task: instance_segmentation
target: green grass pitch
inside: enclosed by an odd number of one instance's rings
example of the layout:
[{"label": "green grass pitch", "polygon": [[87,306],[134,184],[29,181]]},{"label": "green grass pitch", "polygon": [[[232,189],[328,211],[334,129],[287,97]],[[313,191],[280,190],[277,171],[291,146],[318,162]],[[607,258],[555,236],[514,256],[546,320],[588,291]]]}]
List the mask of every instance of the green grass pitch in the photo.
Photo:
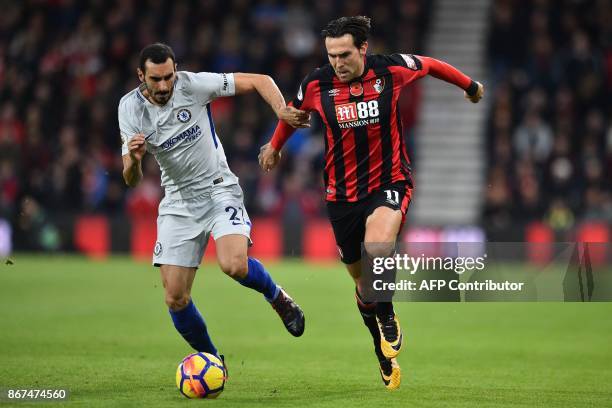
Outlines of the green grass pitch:
[{"label": "green grass pitch", "polygon": [[[179,394],[174,385],[175,366],[191,351],[173,328],[165,306],[158,270],[146,264],[136,263],[127,258],[112,258],[105,262],[93,262],[77,257],[46,257],[14,255],[14,265],[0,265],[0,388],[68,388],[71,393],[69,401],[47,405],[92,407],[111,406],[182,407],[192,404],[223,407],[328,406],[363,407],[545,407],[612,406],[612,303],[403,303],[395,305],[405,333],[404,349],[399,358],[403,379],[401,389],[391,393],[382,386],[370,339],[355,308],[352,283],[339,263],[316,265],[295,261],[268,264],[277,283],[284,285],[304,309],[307,321],[305,335],[297,340],[286,333],[279,319],[260,295],[233,282],[212,265],[205,265],[198,273],[193,291],[194,300],[204,315],[216,345],[227,357],[231,376],[220,399],[208,401],[189,401]],[[40,407],[39,403],[21,403],[17,407]]]}]

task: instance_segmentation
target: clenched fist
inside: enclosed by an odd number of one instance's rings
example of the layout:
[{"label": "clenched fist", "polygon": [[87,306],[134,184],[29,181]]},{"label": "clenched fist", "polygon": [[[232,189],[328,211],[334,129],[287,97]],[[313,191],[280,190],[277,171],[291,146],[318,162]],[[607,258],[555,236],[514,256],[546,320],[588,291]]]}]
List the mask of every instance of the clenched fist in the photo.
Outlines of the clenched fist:
[{"label": "clenched fist", "polygon": [[128,148],[129,154],[131,159],[138,162],[142,161],[143,158],[146,152],[145,138],[144,134],[136,134],[128,143]]},{"label": "clenched fist", "polygon": [[272,147],[271,143],[268,143],[261,147],[259,156],[258,157],[260,165],[265,172],[269,171],[275,167],[279,162],[281,157],[281,153]]},{"label": "clenched fist", "polygon": [[478,86],[477,92],[472,95],[468,95],[466,91],[465,94],[465,98],[472,102],[473,103],[478,103],[482,98],[484,94],[484,87],[481,83],[477,82],[476,82]]}]

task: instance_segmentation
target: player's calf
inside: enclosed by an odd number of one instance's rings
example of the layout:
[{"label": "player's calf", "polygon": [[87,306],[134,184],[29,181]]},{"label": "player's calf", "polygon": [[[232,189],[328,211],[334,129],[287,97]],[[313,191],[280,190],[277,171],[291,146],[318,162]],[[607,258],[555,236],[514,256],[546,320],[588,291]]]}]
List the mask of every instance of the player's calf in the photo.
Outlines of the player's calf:
[{"label": "player's calf", "polygon": [[364,301],[359,293],[359,291],[356,287],[355,296],[358,309],[365,325],[369,331],[373,340],[374,346],[374,350],[378,360],[381,361],[386,359],[380,347],[380,334],[376,316],[376,312],[377,302],[368,302]]},{"label": "player's calf", "polygon": [[217,355],[217,351],[208,333],[206,323],[190,297],[188,293],[178,294],[166,293],[166,304],[168,305],[171,318],[176,329],[187,342],[196,350],[201,352],[205,352]]},{"label": "player's calf", "polygon": [[[403,336],[399,322],[394,310],[391,300],[394,294],[393,291],[386,291],[383,296],[390,301],[377,301],[375,310],[376,320],[380,337],[380,348],[386,359],[391,359],[396,357],[400,352],[402,345]],[[368,253],[367,256],[370,268],[372,259],[377,255],[387,257],[392,255],[394,251],[394,245],[377,245],[378,252]],[[396,270],[394,268],[384,270],[383,274],[377,276],[387,282],[395,282],[396,278]],[[372,249],[372,244],[369,248]],[[383,295],[383,292],[378,295]]]},{"label": "player's calf", "polygon": [[202,316],[191,299],[190,292],[192,283],[195,276],[195,268],[189,268],[170,265],[161,265],[160,269],[162,281],[165,291],[165,302],[169,309],[169,313],[176,329],[187,342],[196,350],[201,352],[205,352],[217,355],[218,353],[208,333],[206,324]]},{"label": "player's calf", "polygon": [[[384,302],[377,302],[375,311],[380,337],[380,348],[386,359],[391,359],[397,357],[401,350],[403,337],[399,321],[394,312],[393,305],[390,301]],[[367,267],[371,268],[373,259],[377,257],[387,257],[392,256],[395,250],[395,242],[390,242],[382,243],[368,242],[365,243]],[[394,268],[384,271],[380,277],[387,282],[395,282],[395,276],[396,272]],[[390,299],[393,297],[393,292],[384,294]]]},{"label": "player's calf", "polygon": [[358,309],[361,315],[365,325],[369,330],[374,342],[374,349],[378,361],[381,378],[386,388],[391,390],[399,388],[401,380],[401,372],[400,367],[395,358],[389,359],[384,354],[381,349],[381,335],[379,329],[376,313],[377,306],[377,302],[365,302],[361,297],[356,287],[355,295]]},{"label": "player's calf", "polygon": [[243,235],[231,234],[222,237],[217,240],[217,252],[220,266],[223,271],[242,285],[262,293],[266,299],[280,316],[286,328],[293,336],[300,336],[304,330],[304,316],[302,311],[292,298],[277,285],[263,265],[257,259],[247,256],[247,241]]},{"label": "player's calf", "polygon": [[394,255],[395,251],[395,242],[381,242],[376,241],[372,242],[364,242],[364,248],[368,257],[372,259],[377,258],[389,257]]},{"label": "player's calf", "polygon": [[243,285],[257,290],[262,293],[282,320],[285,327],[292,335],[297,337],[302,335],[305,327],[305,320],[303,312],[294,300],[279,286],[275,284],[267,270],[257,259],[248,257],[248,271],[246,277],[238,282]]}]

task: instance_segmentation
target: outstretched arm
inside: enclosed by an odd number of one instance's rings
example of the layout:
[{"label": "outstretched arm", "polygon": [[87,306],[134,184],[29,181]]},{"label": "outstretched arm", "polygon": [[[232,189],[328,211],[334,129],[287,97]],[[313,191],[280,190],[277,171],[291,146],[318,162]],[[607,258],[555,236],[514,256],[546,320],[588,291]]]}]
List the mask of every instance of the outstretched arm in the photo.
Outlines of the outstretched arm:
[{"label": "outstretched arm", "polygon": [[309,113],[297,109],[291,106],[286,106],[284,98],[282,94],[274,81],[270,76],[257,74],[243,73],[234,73],[235,87],[235,94],[242,94],[257,91],[260,95],[272,108],[281,123],[285,122],[293,128],[298,128],[309,127]]},{"label": "outstretched arm", "polygon": [[463,89],[464,89],[466,98],[476,104],[483,96],[484,92],[484,88],[482,84],[473,80],[456,68],[449,64],[433,58],[422,56],[416,56],[421,61],[424,71],[434,77],[453,84]]},{"label": "outstretched arm", "polygon": [[[289,126],[284,121],[279,121],[270,142],[261,147],[259,157],[259,161],[260,165],[264,171],[270,171],[279,163],[281,156],[280,152],[283,146],[293,133],[295,129]],[[307,112],[313,110],[312,103],[313,94],[312,89],[309,85],[315,81],[310,73],[302,82],[295,98],[295,99],[287,105],[292,108],[296,107],[305,111],[309,115]]]}]

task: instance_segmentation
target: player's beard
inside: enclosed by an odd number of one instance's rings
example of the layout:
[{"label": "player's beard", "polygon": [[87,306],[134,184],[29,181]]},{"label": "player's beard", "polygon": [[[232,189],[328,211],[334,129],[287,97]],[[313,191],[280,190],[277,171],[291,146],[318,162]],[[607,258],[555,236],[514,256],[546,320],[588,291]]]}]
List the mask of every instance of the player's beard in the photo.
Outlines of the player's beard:
[{"label": "player's beard", "polygon": [[163,105],[163,104],[167,103],[171,96],[171,91],[168,91],[164,93],[157,92],[153,94],[153,99],[158,103]]},{"label": "player's beard", "polygon": [[169,100],[172,95],[173,86],[169,91],[168,91],[164,93],[157,92],[151,89],[146,82],[142,82],[149,98],[153,100],[156,104],[163,105],[165,105]]}]

